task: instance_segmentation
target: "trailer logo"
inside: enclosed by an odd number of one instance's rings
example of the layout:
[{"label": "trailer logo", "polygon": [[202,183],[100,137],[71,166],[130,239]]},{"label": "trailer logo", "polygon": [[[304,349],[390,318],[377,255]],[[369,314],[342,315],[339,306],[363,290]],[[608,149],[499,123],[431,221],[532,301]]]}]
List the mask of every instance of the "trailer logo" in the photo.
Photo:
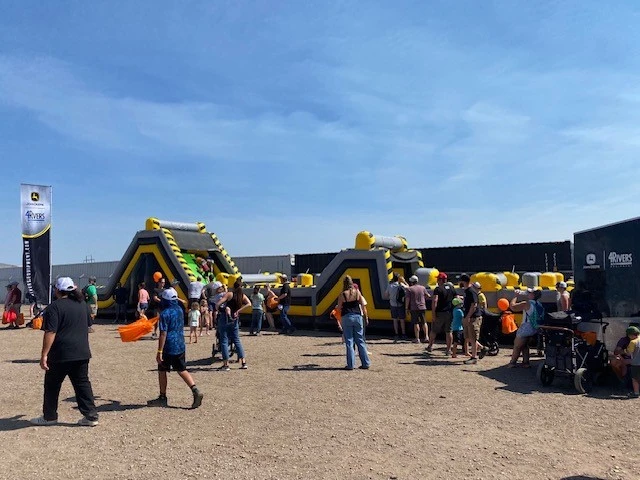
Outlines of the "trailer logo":
[{"label": "trailer logo", "polygon": [[632,267],[633,259],[631,253],[619,254],[615,252],[611,252],[608,257],[611,267]]},{"label": "trailer logo", "polygon": [[585,260],[585,264],[583,267],[584,270],[594,270],[599,269],[601,268],[599,264],[597,264],[597,258],[596,254],[592,253],[590,253],[586,255]]}]

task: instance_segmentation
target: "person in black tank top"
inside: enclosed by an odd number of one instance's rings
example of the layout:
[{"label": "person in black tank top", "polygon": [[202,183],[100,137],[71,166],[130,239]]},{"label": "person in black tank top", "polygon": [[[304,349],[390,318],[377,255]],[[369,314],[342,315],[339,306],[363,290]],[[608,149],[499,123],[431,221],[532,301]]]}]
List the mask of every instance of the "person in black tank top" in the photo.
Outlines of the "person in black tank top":
[{"label": "person in black tank top", "polygon": [[240,369],[247,369],[245,355],[239,333],[239,314],[246,309],[251,308],[251,303],[247,296],[243,293],[242,284],[242,280],[239,279],[235,282],[233,291],[225,294],[216,302],[216,308],[218,311],[218,330],[220,334],[220,340],[223,359],[223,364],[219,369],[225,371],[230,370],[229,365],[229,343],[230,339],[235,345],[241,366]]},{"label": "person in black tank top", "polygon": [[343,290],[338,299],[338,309],[342,314],[342,326],[345,340],[347,363],[346,370],[353,370],[355,361],[354,342],[357,347],[361,362],[361,369],[369,369],[370,362],[364,337],[363,309],[366,309],[364,299],[359,290],[355,288],[352,278],[350,276],[346,276],[343,283]]}]

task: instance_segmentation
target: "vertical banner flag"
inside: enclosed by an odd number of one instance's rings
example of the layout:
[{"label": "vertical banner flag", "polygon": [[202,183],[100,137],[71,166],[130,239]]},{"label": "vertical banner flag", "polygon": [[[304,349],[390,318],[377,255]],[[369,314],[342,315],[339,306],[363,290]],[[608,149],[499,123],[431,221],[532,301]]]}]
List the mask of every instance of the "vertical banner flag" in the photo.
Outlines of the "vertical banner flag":
[{"label": "vertical banner flag", "polygon": [[34,296],[38,303],[46,304],[50,303],[51,265],[51,186],[45,186],[21,184],[21,207],[23,250],[23,277],[25,289],[25,294],[29,293]]}]

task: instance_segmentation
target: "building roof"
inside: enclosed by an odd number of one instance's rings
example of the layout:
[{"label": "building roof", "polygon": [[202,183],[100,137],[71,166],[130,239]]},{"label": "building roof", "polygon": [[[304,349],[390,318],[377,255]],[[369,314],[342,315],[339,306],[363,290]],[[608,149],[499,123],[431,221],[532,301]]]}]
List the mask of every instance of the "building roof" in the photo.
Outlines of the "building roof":
[{"label": "building roof", "polygon": [[640,217],[636,217],[629,219],[616,222],[615,222],[597,227],[584,230],[577,232],[575,232],[575,235],[594,231],[622,224],[627,223],[638,221],[640,220]]}]

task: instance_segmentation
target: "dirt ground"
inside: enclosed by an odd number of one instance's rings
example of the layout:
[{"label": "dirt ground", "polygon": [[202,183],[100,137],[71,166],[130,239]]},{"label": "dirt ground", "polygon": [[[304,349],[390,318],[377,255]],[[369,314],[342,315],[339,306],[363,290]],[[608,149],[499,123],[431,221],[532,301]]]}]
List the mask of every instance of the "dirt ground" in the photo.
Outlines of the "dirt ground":
[{"label": "dirt ground", "polygon": [[558,380],[549,389],[537,385],[534,368],[506,370],[508,348],[474,366],[461,365],[461,360],[446,359],[440,350],[430,357],[422,355],[423,346],[407,343],[394,344],[388,339],[371,337],[372,369],[344,371],[344,348],[336,334],[303,331],[292,337],[266,333],[259,337],[242,336],[250,369],[219,372],[209,363],[213,335],[186,347],[190,370],[205,396],[201,409],[189,410],[190,391],[175,373],[169,377],[169,409],[149,408],[144,404],[158,393],[155,359],[156,342],[146,338],[136,343],[121,343],[113,325],[99,325],[90,337],[93,354],[90,371],[100,413],[100,425],[92,429],[73,425],[80,418],[69,382],[63,386],[59,411],[61,426],[31,427],[26,420],[41,414],[43,373],[38,366],[42,332],[0,329],[0,415],[0,479],[167,479],[190,478],[264,479],[640,479],[638,422],[639,400],[624,400],[621,390],[600,387],[592,396],[577,395],[568,381]]}]

